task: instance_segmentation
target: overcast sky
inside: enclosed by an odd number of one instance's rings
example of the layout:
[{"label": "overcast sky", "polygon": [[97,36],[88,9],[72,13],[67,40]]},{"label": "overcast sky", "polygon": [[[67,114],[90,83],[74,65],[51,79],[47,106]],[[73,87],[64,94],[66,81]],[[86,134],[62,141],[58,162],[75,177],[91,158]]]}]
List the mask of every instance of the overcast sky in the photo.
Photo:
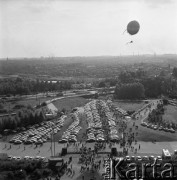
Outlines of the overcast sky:
[{"label": "overcast sky", "polygon": [[[177,53],[177,0],[0,0],[0,57],[29,57],[52,56],[88,56],[111,55],[121,55],[153,53],[161,54],[168,53]],[[131,36],[127,33],[123,33],[129,21],[136,20],[140,22],[140,30],[138,34]],[[133,44],[126,45],[125,44],[133,39]]]}]

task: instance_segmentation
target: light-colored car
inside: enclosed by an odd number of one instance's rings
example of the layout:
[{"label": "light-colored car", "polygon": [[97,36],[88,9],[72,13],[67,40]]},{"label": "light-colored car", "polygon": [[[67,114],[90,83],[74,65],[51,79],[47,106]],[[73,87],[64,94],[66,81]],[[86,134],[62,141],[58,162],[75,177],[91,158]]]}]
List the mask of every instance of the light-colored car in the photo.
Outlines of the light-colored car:
[{"label": "light-colored car", "polygon": [[16,157],[16,160],[21,160],[23,158],[19,157]]},{"label": "light-colored car", "polygon": [[131,161],[131,160],[130,156],[126,156],[125,160],[129,162]]},{"label": "light-colored car", "polygon": [[32,155],[31,157],[30,155],[29,160],[34,160],[35,159]]},{"label": "light-colored car", "polygon": [[12,160],[13,158],[13,156],[12,155],[8,155],[8,160]]},{"label": "light-colored car", "polygon": [[16,158],[18,157],[14,156],[13,155],[12,160],[16,160]]},{"label": "light-colored car", "polygon": [[41,156],[37,156],[36,155],[35,160],[40,160],[41,158]]},{"label": "light-colored car", "polygon": [[136,158],[138,161],[142,161],[142,160],[141,156],[137,156]]},{"label": "light-colored car", "polygon": [[154,160],[154,156],[150,155],[152,156],[149,156],[149,160]]},{"label": "light-colored car", "polygon": [[29,156],[24,156],[24,159],[27,160],[31,157]]},{"label": "light-colored car", "polygon": [[161,156],[157,156],[157,160],[158,160],[162,161],[162,157]]},{"label": "light-colored car", "polygon": [[158,126],[156,125],[154,125],[153,129],[156,130],[158,129]]},{"label": "light-colored car", "polygon": [[148,156],[143,156],[142,159],[144,161],[148,161],[149,160]]},{"label": "light-colored car", "polygon": [[131,156],[131,160],[134,161],[136,159],[135,156]]}]

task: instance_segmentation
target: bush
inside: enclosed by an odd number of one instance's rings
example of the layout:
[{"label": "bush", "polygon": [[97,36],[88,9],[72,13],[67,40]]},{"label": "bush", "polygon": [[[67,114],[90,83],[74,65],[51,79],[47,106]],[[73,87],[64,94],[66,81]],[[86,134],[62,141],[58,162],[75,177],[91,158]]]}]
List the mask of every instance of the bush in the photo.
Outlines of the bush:
[{"label": "bush", "polygon": [[14,173],[11,171],[10,170],[7,174],[7,179],[14,179]]},{"label": "bush", "polygon": [[135,111],[131,110],[133,111],[127,111],[128,115],[132,115]]},{"label": "bush", "polygon": [[116,86],[115,93],[115,97],[119,99],[140,99],[144,98],[144,86],[140,83],[126,83],[128,84],[123,84],[119,86]]},{"label": "bush", "polygon": [[26,179],[27,176],[26,171],[22,170],[19,170],[14,173],[14,174],[16,178],[19,178],[19,180]]},{"label": "bush", "polygon": [[53,172],[49,169],[44,169],[42,174],[43,174],[44,177],[47,177]]},{"label": "bush", "polygon": [[59,93],[57,93],[56,96],[59,97],[63,96],[63,93],[61,92]]},{"label": "bush", "polygon": [[163,99],[163,103],[164,105],[168,105],[168,100],[167,99]]},{"label": "bush", "polygon": [[47,104],[48,103],[44,102],[40,105],[42,106],[46,106]]},{"label": "bush", "polygon": [[9,112],[5,109],[0,109],[0,114],[3,114]]},{"label": "bush", "polygon": [[37,180],[41,178],[42,177],[42,173],[41,172],[39,169],[37,169],[33,172],[32,177],[32,178]]},{"label": "bush", "polygon": [[21,104],[18,104],[14,106],[13,109],[20,109],[25,107],[25,106]]}]

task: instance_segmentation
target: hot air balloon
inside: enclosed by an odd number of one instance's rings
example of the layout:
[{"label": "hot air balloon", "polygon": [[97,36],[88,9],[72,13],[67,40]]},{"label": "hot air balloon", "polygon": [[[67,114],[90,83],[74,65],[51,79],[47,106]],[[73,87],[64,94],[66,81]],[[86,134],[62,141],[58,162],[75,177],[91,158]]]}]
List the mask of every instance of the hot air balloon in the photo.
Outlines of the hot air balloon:
[{"label": "hot air balloon", "polygon": [[138,22],[134,20],[134,21],[129,22],[127,26],[127,31],[130,35],[134,35],[137,34],[140,28],[140,26]]},{"label": "hot air balloon", "polygon": [[[131,21],[128,23],[127,28],[124,32],[127,31],[127,34],[128,32],[131,36],[137,34],[139,31],[140,27],[139,23],[135,20]],[[129,44],[133,43],[133,41],[129,41],[131,42],[127,42],[126,45]]]}]

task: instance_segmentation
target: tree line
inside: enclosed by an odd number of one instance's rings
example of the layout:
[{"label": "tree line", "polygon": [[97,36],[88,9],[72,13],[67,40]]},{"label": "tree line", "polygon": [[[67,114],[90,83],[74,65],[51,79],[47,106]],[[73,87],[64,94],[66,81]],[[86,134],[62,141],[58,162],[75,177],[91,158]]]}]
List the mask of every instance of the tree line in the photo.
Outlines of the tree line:
[{"label": "tree line", "polygon": [[140,83],[128,83],[126,84],[122,84],[118,86],[116,86],[115,93],[115,97],[119,99],[139,99],[144,98],[144,86]]},{"label": "tree line", "polygon": [[37,180],[42,178],[46,178],[52,174],[52,170],[45,166],[45,164],[40,160],[27,161],[25,160],[18,161],[0,160],[0,171],[1,173],[0,178],[9,180],[10,179],[20,180],[23,179],[32,179]]},{"label": "tree line", "polygon": [[34,111],[30,109],[25,108],[21,110],[17,112],[18,113],[14,116],[10,116],[4,117],[0,120],[0,133],[3,133],[5,129],[11,130],[11,131],[20,129],[24,127],[30,126],[35,124],[43,122],[45,120],[45,116],[43,112],[41,111]]},{"label": "tree line", "polygon": [[39,81],[41,80],[32,81],[27,79],[17,78],[15,79],[4,79],[0,81],[0,95],[25,95],[35,93],[51,91],[58,91],[67,90],[71,89],[71,84],[73,84],[69,81],[58,81],[55,83],[51,83],[53,82],[48,83],[47,81]]},{"label": "tree line", "polygon": [[[121,72],[119,76],[120,77],[114,79],[114,84],[116,84],[115,95],[116,98],[121,99],[140,99],[144,97],[149,98],[157,98],[163,95],[168,97],[177,98],[177,68],[174,68],[171,75],[166,76],[162,76],[161,73],[157,76],[152,77],[150,76],[146,76],[146,73],[142,71],[139,71],[138,74],[126,71]],[[100,82],[99,86],[101,87],[105,87],[105,84],[108,83],[108,80]],[[113,80],[109,81],[111,83],[113,84]]]}]

